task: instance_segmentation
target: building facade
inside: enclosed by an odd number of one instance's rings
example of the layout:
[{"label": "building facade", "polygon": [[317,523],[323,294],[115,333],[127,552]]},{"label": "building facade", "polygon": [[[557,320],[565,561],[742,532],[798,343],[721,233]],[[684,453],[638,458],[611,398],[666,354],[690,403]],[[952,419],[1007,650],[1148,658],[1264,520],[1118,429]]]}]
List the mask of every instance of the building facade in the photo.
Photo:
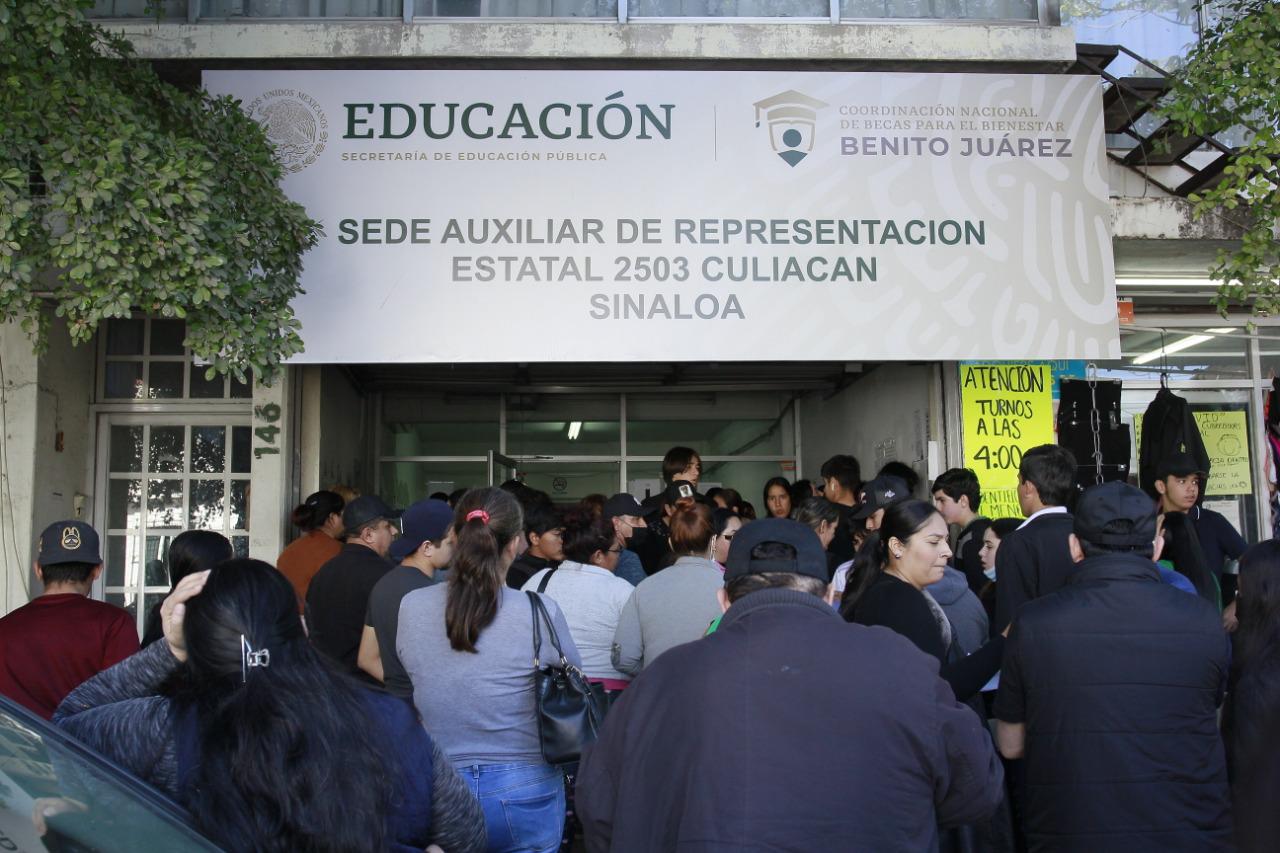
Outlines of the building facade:
[{"label": "building facade", "polygon": [[[775,329],[723,345],[695,319],[656,325],[642,351],[612,358],[607,344],[573,345],[589,321],[513,308],[495,311],[485,334],[450,340],[421,301],[393,302],[377,322],[336,307],[303,327],[309,352],[271,387],[208,379],[183,346],[182,321],[140,316],[108,323],[92,348],[73,348],[55,320],[49,351],[37,358],[16,328],[1,335],[5,433],[0,519],[6,560],[5,612],[37,592],[29,569],[37,532],[51,519],[79,515],[103,532],[106,563],[100,594],[139,616],[169,587],[163,556],[173,535],[197,526],[229,535],[238,552],[272,560],[293,535],[286,516],[302,495],[339,482],[402,506],[433,492],[505,480],[514,473],[566,503],[591,493],[654,491],[664,450],[683,443],[703,453],[705,483],[732,485],[761,508],[758,487],[771,476],[816,479],[820,464],[834,453],[854,453],[868,475],[889,459],[905,462],[927,479],[974,456],[965,443],[964,361],[1067,359],[1055,373],[1122,380],[1124,421],[1131,426],[1163,384],[1231,423],[1219,435],[1233,480],[1209,496],[1252,540],[1270,533],[1270,490],[1262,402],[1280,358],[1280,332],[1265,320],[1250,332],[1243,314],[1223,318],[1209,310],[1208,266],[1239,232],[1227,218],[1192,220],[1185,196],[1189,182],[1204,180],[1215,151],[1208,141],[1174,162],[1156,164],[1143,147],[1159,126],[1126,94],[1178,62],[1214,10],[1194,5],[1135,14],[1106,1],[1081,18],[1065,0],[610,0],[169,0],[149,14],[142,0],[103,1],[92,12],[177,84],[232,88],[244,73],[259,81],[304,79],[316,100],[365,73],[393,87],[408,79],[465,83],[478,71],[516,87],[533,72],[609,89],[609,74],[634,87],[659,78],[744,90],[743,128],[780,106],[754,81],[858,74],[861,81],[959,87],[1002,76],[1084,88],[1101,103],[1102,124],[1078,138],[1098,147],[1105,228],[1087,240],[1103,259],[1081,275],[1107,295],[1103,322],[1115,344],[1096,348],[1033,337],[895,348],[868,333],[832,335],[821,301],[810,300],[813,316],[779,312]],[[326,107],[331,159],[342,141],[368,133],[399,138],[407,113],[352,110]],[[373,292],[380,280],[375,263],[347,277],[353,293]],[[1026,285],[1024,271],[983,283],[994,294]],[[1065,234],[1039,248],[1043,259],[1081,243]],[[632,181],[661,184],[664,152]],[[778,157],[812,144],[798,132],[773,148]],[[421,324],[420,338],[397,325],[407,303]],[[326,220],[327,240],[368,233]],[[332,349],[344,331],[364,346]],[[535,177],[515,186],[526,194],[544,191]],[[1026,222],[1004,236],[1016,243],[1032,231]],[[495,339],[521,344],[493,357]],[[554,201],[572,211],[579,196]]]}]

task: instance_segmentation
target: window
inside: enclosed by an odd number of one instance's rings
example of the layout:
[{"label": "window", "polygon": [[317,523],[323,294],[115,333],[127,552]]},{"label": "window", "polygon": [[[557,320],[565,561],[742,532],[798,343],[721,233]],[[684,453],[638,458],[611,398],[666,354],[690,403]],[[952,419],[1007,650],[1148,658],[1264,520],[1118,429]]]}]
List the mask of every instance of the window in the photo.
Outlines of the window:
[{"label": "window", "polygon": [[[1198,38],[1201,27],[1199,0],[1091,0],[1091,2],[1064,2],[1061,6],[1062,24],[1074,27],[1077,43],[1121,45],[1167,71],[1176,70]],[[1155,75],[1153,71],[1121,53],[1106,69],[1117,77]]]},{"label": "window", "polygon": [[103,400],[172,400],[249,399],[252,394],[250,385],[230,377],[216,376],[212,379],[205,379],[206,367],[195,363],[185,344],[185,323],[182,319],[136,318],[108,320],[105,334],[100,334],[102,367],[99,382],[99,397]]},{"label": "window", "polygon": [[[546,492],[559,503],[572,503],[591,493],[613,494],[625,489],[641,497],[660,489],[661,457],[674,445],[692,446],[703,456],[705,483],[737,487],[749,500],[769,477],[795,475],[794,413],[789,392],[647,393],[593,393],[585,390],[580,393],[521,393],[463,396],[436,392],[383,398],[377,490],[393,506],[403,507],[432,493],[485,485],[489,477],[488,454],[492,451],[513,459],[520,476],[531,486]],[[501,464],[494,469],[494,485],[506,479],[511,471]]]},{"label": "window", "polygon": [[[122,772],[60,730],[0,696],[0,819],[0,850],[94,850],[106,853],[130,853],[141,850],[186,851],[215,851],[219,848],[188,827],[178,807],[153,789]],[[46,835],[39,836],[32,822],[36,806],[58,809],[59,813],[46,819]]]},{"label": "window", "polygon": [[110,415],[104,419],[99,441],[108,449],[99,472],[100,491],[106,498],[98,528],[104,532],[105,562],[102,583],[106,601],[130,611],[143,631],[148,610],[170,592],[171,583],[167,567],[168,548],[174,537],[186,530],[213,530],[230,538],[236,556],[248,556],[248,513],[251,452],[249,418]]}]

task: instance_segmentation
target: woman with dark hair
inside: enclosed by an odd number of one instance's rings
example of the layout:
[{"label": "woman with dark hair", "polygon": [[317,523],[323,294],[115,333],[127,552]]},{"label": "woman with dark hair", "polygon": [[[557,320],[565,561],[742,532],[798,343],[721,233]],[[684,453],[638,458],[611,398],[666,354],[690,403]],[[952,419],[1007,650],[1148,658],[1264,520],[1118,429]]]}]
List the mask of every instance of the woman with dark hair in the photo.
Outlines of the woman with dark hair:
[{"label": "woman with dark hair", "polygon": [[676,502],[668,522],[670,547],[677,559],[672,565],[648,577],[637,586],[622,612],[612,646],[612,664],[621,672],[636,674],[667,649],[702,637],[711,622],[721,614],[716,592],[724,585],[723,573],[711,558],[715,532],[712,509],[690,498],[683,498]]},{"label": "woman with dark hair", "polygon": [[849,622],[889,627],[911,640],[918,648],[940,660],[940,676],[950,684],[957,699],[965,703],[977,696],[980,690],[1000,669],[1005,637],[998,636],[967,657],[961,653],[953,627],[940,606],[926,591],[929,586],[941,580],[951,555],[947,525],[934,506],[921,500],[908,500],[892,504],[886,508],[879,530],[869,535],[855,559],[840,611]]},{"label": "woman with dark hair", "polygon": [[995,615],[997,578],[995,565],[996,557],[1001,541],[1020,526],[1024,520],[1018,518],[1006,517],[991,521],[984,531],[979,556],[985,581],[977,595],[987,614],[989,624],[994,637],[996,625]]},{"label": "woman with dark hair", "polygon": [[[534,693],[533,607],[526,593],[507,586],[507,573],[523,538],[523,515],[519,501],[500,487],[469,490],[455,508],[456,543],[448,581],[408,593],[401,603],[396,647],[398,655],[414,686],[413,697],[425,724],[481,804],[485,816],[489,851],[553,851],[559,846],[565,815],[565,792],[563,771],[547,763],[542,756]],[[580,668],[583,662],[561,609],[550,596],[542,596],[567,660]],[[553,654],[545,625],[541,628],[543,657]]]},{"label": "woman with dark hair", "polygon": [[741,495],[736,489],[727,487],[716,490],[716,494],[712,496],[710,491],[706,494],[711,498],[716,507],[730,510],[736,514],[740,514],[744,502]]},{"label": "woman with dark hair", "polygon": [[1277,759],[1274,736],[1280,729],[1280,546],[1280,539],[1262,541],[1245,551],[1239,562],[1238,628],[1234,635],[1235,643],[1227,705],[1224,716],[1224,733],[1235,801],[1239,839],[1242,851],[1273,851],[1276,839],[1256,830],[1274,822],[1274,790],[1280,790],[1280,763]]},{"label": "woman with dark hair", "polygon": [[790,518],[793,504],[791,491],[792,487],[785,477],[776,476],[769,479],[763,487],[763,503],[765,507],[766,517],[779,518]]},{"label": "woman with dark hair", "polygon": [[584,674],[610,698],[627,686],[631,676],[614,669],[611,659],[611,647],[621,613],[634,588],[630,583],[614,576],[621,548],[617,544],[611,527],[592,515],[588,508],[567,513],[564,519],[563,547],[566,559],[554,568],[543,569],[530,578],[521,589],[546,594],[560,606],[574,641],[582,656]]},{"label": "woman with dark hair", "polygon": [[[188,575],[207,570],[233,557],[233,549],[229,540],[218,532],[202,531],[184,531],[171,541],[167,554],[167,563],[172,592],[180,581]],[[161,614],[162,600],[154,605],[149,613],[141,646],[145,647],[163,637]]]},{"label": "woman with dark hair", "polygon": [[719,508],[712,512],[714,537],[712,551],[713,559],[723,574],[725,570],[729,551],[733,537],[743,525],[741,517],[731,509]]},{"label": "woman with dark hair", "polygon": [[422,850],[429,844],[474,851],[483,850],[483,822],[476,804],[407,702],[362,685],[335,671],[308,642],[289,581],[265,562],[240,558],[183,578],[163,605],[164,639],[82,684],[59,705],[54,722],[177,800],[187,809],[196,828],[227,850],[296,851]]},{"label": "woman with dark hair", "polygon": [[277,568],[294,585],[300,614],[304,610],[307,592],[310,582],[321,566],[341,552],[344,530],[342,514],[346,502],[342,496],[333,491],[322,490],[312,494],[292,512],[290,521],[304,533],[284,549],[277,559]]}]

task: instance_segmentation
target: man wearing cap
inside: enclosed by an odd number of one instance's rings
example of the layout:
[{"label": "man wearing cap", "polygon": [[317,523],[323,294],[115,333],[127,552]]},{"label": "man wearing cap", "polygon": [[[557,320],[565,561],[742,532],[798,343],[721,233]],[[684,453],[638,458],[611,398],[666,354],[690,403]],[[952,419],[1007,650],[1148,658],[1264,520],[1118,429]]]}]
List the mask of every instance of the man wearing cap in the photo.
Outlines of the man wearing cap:
[{"label": "man wearing cap", "polygon": [[[853,526],[863,527],[868,533],[878,530],[886,508],[891,505],[909,497],[908,488],[905,482],[893,475],[879,475],[864,484],[859,493],[857,507],[847,514]],[[852,557],[835,567],[832,574],[831,595],[833,603],[841,600],[847,586],[849,574],[854,562]]]},{"label": "man wearing cap", "polygon": [[1025,828],[1031,850],[1234,850],[1224,750],[1217,723],[1217,710],[1226,688],[1228,644],[1213,604],[1161,582],[1155,563],[1156,510],[1147,494],[1130,485],[1113,481],[1087,489],[1078,501],[1068,546],[1078,565],[1060,590],[1021,606],[1008,639],[994,713],[1001,752],[1010,759],[1025,757]]},{"label": "man wearing cap", "polygon": [[996,558],[996,623],[992,629],[1001,633],[1011,623],[1022,604],[1055,591],[1063,586],[1076,566],[1068,547],[1073,521],[1067,505],[1075,489],[1076,461],[1068,449],[1047,444],[1027,449],[1019,465],[1017,493],[1020,507],[1027,521],[1002,540]]},{"label": "man wearing cap", "polygon": [[342,515],[346,541],[339,554],[325,563],[312,580],[307,593],[307,620],[312,644],[319,650],[341,664],[352,674],[361,674],[358,664],[358,652],[363,634],[370,593],[375,585],[392,568],[386,557],[396,534],[396,513],[375,495],[359,496],[345,506]]},{"label": "man wearing cap", "polygon": [[412,698],[412,684],[396,653],[399,610],[402,599],[410,592],[436,583],[435,572],[447,567],[452,558],[456,535],[452,529],[453,511],[446,502],[436,499],[415,502],[404,513],[400,522],[404,532],[390,545],[389,556],[400,564],[389,570],[376,583],[370,592],[364,627],[357,658],[360,669],[383,683],[389,692],[405,698]]},{"label": "man wearing cap", "polygon": [[1002,798],[1002,770],[983,725],[938,676],[937,663],[894,632],[844,623],[824,601],[827,562],[815,532],[796,521],[772,518],[747,523],[734,537],[719,599],[725,616],[713,635],[669,650],[641,673],[613,708],[597,742],[584,751],[576,797],[588,852],[639,853],[660,850],[936,850],[939,824],[976,822],[992,815]]},{"label": "man wearing cap", "polygon": [[613,574],[634,586],[638,585],[647,576],[637,552],[630,549],[633,544],[640,544],[649,534],[644,516],[644,509],[633,495],[621,492],[608,499],[602,508],[602,517],[612,528],[615,538],[615,545],[620,549],[618,562]]},{"label": "man wearing cap", "polygon": [[[1161,460],[1157,467],[1155,487],[1160,499],[1160,513],[1179,512],[1186,514],[1194,526],[1206,564],[1218,588],[1222,592],[1223,570],[1227,559],[1238,559],[1247,547],[1243,538],[1222,514],[1200,506],[1198,502],[1208,476],[1188,453],[1179,453]],[[1228,591],[1223,591],[1222,602],[1228,606],[1228,620],[1234,621],[1234,602],[1228,603]]]},{"label": "man wearing cap", "polygon": [[44,586],[42,595],[0,619],[0,692],[48,720],[64,697],[82,682],[138,651],[139,639],[134,617],[123,609],[89,598],[91,589],[102,568],[98,535],[91,526],[75,519],[51,523],[40,535],[34,573]]},{"label": "man wearing cap", "polygon": [[894,475],[878,475],[864,485],[859,497],[859,506],[851,513],[851,519],[864,525],[868,533],[878,530],[886,508],[892,504],[911,497],[906,482]]}]

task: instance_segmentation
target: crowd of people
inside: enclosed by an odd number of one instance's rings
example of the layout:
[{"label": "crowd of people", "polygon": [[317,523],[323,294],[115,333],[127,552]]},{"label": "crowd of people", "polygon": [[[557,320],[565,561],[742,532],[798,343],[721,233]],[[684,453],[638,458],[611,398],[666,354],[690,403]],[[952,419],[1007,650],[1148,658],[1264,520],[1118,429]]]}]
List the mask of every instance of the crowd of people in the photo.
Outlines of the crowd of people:
[{"label": "crowd of people", "polygon": [[[0,690],[177,800],[196,828],[226,849],[515,851],[604,850],[1143,851],[1276,850],[1280,823],[1272,808],[1280,777],[1280,541],[1247,544],[1223,516],[1202,505],[1206,474],[1182,453],[1161,461],[1153,495],[1121,481],[1078,488],[1076,462],[1065,448],[1045,444],[1022,455],[1017,494],[1023,518],[985,518],[979,477],[957,467],[924,484],[911,466],[891,461],[866,481],[854,456],[827,459],[816,482],[770,478],[759,491],[761,513],[735,487],[702,488],[702,460],[693,448],[673,447],[662,462],[663,490],[648,497],[592,495],[568,507],[518,481],[430,496],[399,511],[375,496],[327,490],[310,495],[291,515],[301,534],[272,564],[233,557],[220,534],[189,530],[167,551],[172,592],[149,616],[140,646],[131,615],[88,597],[102,564],[97,532],[81,521],[58,521],[42,533],[35,567],[44,595],[0,620]],[[543,759],[534,687],[537,613],[529,594],[542,602],[565,661],[582,670],[605,713],[598,737],[571,766]]]}]

